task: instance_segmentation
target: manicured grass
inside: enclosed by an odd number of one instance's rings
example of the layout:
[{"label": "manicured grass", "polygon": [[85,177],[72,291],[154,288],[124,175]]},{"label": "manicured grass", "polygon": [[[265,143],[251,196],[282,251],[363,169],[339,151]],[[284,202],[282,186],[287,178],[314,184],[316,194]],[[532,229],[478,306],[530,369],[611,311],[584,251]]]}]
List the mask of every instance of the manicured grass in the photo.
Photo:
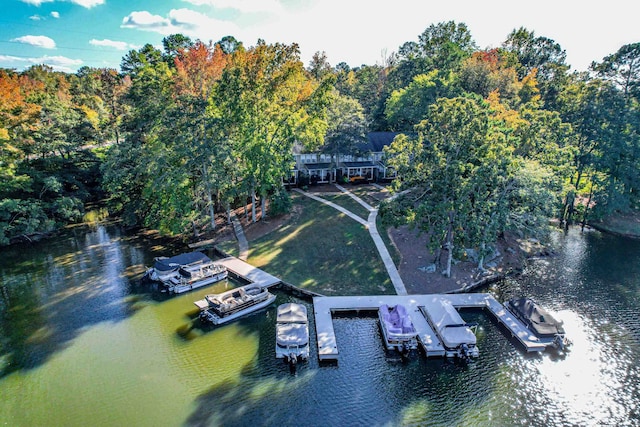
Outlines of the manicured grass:
[{"label": "manicured grass", "polygon": [[372,185],[362,185],[358,186],[352,186],[347,189],[359,197],[364,201],[373,207],[378,207],[380,203],[380,199],[384,198],[382,191]]},{"label": "manicured grass", "polygon": [[326,295],[360,295],[395,294],[394,289],[368,231],[360,224],[335,209],[300,195],[292,195],[293,201],[301,212],[287,224],[255,241],[251,241],[248,262],[294,285]]},{"label": "manicured grass", "polygon": [[323,194],[321,197],[338,205],[349,210],[366,221],[369,215],[369,211],[363,206],[348,195],[343,193],[334,193],[332,194]]},{"label": "manicured grass", "polygon": [[228,254],[237,257],[239,254],[239,250],[238,243],[236,239],[230,239],[232,240],[227,240],[216,244],[216,247]]}]

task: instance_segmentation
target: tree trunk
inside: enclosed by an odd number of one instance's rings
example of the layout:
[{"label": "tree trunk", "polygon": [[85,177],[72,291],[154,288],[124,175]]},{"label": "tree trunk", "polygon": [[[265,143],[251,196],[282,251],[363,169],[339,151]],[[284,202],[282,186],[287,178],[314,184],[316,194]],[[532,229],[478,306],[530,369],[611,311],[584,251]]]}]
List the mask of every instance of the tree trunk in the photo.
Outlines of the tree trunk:
[{"label": "tree trunk", "polygon": [[256,213],[256,198],[255,187],[252,187],[251,194],[251,203],[252,217],[252,221],[253,223],[257,222]]},{"label": "tree trunk", "polygon": [[478,265],[477,267],[479,271],[484,271],[484,261],[485,255],[484,255],[486,247],[485,243],[483,242],[481,245],[481,250],[478,261]]},{"label": "tree trunk", "polygon": [[263,220],[267,217],[266,204],[267,196],[263,194],[262,196],[261,194],[261,219]]},{"label": "tree trunk", "polygon": [[213,201],[213,197],[210,185],[206,168],[206,165],[203,165],[202,170],[203,168],[203,177],[205,181],[207,196],[208,200],[209,212],[211,223],[211,229],[213,232],[216,228],[215,219],[215,209]]},{"label": "tree trunk", "polygon": [[197,227],[196,222],[192,220],[192,225],[193,229],[194,237],[197,238],[199,237],[199,233]]},{"label": "tree trunk", "polygon": [[586,225],[587,219],[587,215],[589,208],[593,193],[593,181],[592,181],[590,186],[590,190],[586,206],[585,206],[581,227],[581,231],[584,232],[584,229]]},{"label": "tree trunk", "polygon": [[453,228],[455,212],[450,210],[449,215],[449,223],[447,231],[446,241],[445,245],[448,252],[447,257],[446,267],[443,275],[448,278],[451,277],[451,270],[453,251],[454,247],[453,242],[454,231]]}]

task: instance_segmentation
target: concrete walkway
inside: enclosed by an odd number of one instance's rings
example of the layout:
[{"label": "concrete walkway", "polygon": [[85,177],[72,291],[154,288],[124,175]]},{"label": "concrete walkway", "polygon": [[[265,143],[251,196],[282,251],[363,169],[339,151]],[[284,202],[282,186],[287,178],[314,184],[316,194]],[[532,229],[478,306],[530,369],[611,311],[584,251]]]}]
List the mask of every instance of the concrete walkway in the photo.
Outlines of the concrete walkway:
[{"label": "concrete walkway", "polygon": [[298,189],[294,190],[312,199],[328,205],[336,209],[365,226],[368,230],[380,255],[397,294],[400,295],[407,295],[406,288],[391,257],[387,248],[377,230],[376,221],[378,210],[367,203],[357,196],[338,184],[334,184],[338,189],[352,198],[368,210],[369,214],[367,221],[364,220],[350,211],[334,203],[317,196],[311,194]]},{"label": "concrete walkway", "polygon": [[238,243],[239,247],[239,254],[238,258],[245,261],[248,257],[248,242],[245,235],[240,221],[235,214],[236,213],[232,210],[230,214],[230,217]]},{"label": "concrete walkway", "polygon": [[366,221],[350,211],[332,202],[297,188],[294,188],[293,190],[308,197],[312,199],[328,205],[341,212],[358,222],[367,227],[368,225],[367,221]]}]

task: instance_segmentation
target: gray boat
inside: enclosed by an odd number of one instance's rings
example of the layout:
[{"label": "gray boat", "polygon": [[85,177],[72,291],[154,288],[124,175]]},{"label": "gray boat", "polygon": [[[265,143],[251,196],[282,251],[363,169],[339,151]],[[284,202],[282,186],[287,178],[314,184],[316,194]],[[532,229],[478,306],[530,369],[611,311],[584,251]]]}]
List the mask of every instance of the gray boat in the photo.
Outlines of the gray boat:
[{"label": "gray boat", "polygon": [[304,305],[295,303],[288,303],[278,306],[276,321],[276,358],[284,358],[289,364],[294,364],[299,360],[307,360],[309,357],[309,327],[307,315],[307,309]]},{"label": "gray boat", "polygon": [[550,345],[562,351],[571,343],[566,337],[562,321],[556,319],[546,310],[537,304],[534,300],[524,297],[509,300],[504,306],[526,325],[528,329],[542,342],[550,343]]}]

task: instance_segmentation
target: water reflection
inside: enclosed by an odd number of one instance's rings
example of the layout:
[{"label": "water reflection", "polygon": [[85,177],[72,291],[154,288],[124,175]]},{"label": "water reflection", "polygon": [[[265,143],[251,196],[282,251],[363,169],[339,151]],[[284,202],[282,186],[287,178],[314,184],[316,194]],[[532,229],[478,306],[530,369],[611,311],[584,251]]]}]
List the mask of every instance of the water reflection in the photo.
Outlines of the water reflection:
[{"label": "water reflection", "polygon": [[171,297],[134,285],[132,271],[139,275],[155,256],[174,252],[152,253],[147,249],[153,246],[128,236],[116,228],[97,228],[86,233],[78,231],[59,241],[7,253],[2,257],[0,295],[0,419],[14,425],[244,425],[525,425],[636,425],[640,423],[640,329],[638,291],[640,284],[640,243],[589,233],[557,234],[557,256],[532,261],[523,277],[497,285],[491,289],[501,301],[523,295],[532,297],[564,321],[566,331],[575,344],[565,356],[526,354],[488,315],[475,309],[462,312],[464,320],[478,323],[479,358],[467,366],[417,355],[405,360],[383,350],[377,318],[364,315],[335,318],[335,329],[340,353],[338,365],[319,365],[313,319],[310,315],[312,357],[293,373],[275,354],[275,308],[283,302],[303,302],[312,314],[311,303],[278,291],[276,303],[267,309],[222,327],[200,326],[193,302],[209,292],[220,292],[233,284],[223,282],[211,287]]},{"label": "water reflection", "polygon": [[10,248],[3,250],[3,260],[0,266],[3,312],[0,322],[2,337],[1,343],[4,363],[0,373],[0,377],[17,370],[37,367],[58,350],[62,349],[86,327],[105,321],[121,321],[132,313],[134,299],[124,299],[131,292],[129,280],[124,273],[129,259],[141,260],[145,258],[141,249],[120,243],[119,229],[100,226],[89,232],[73,231],[55,243],[45,242],[31,246],[23,246],[16,250]]}]

